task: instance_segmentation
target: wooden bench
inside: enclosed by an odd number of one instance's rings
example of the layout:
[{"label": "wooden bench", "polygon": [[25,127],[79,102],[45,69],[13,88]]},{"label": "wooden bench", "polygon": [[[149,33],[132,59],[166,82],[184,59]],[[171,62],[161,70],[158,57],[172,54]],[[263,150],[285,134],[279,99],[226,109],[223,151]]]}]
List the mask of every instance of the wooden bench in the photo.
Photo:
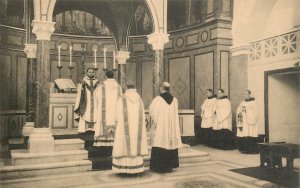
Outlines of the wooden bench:
[{"label": "wooden bench", "polygon": [[275,167],[281,168],[282,166],[282,158],[286,158],[287,159],[287,163],[286,170],[289,172],[293,172],[294,167],[293,166],[293,162],[295,158],[299,158],[300,156],[300,150],[299,152],[300,145],[281,142],[276,142],[278,143],[259,143],[260,157],[260,167],[277,168]]}]

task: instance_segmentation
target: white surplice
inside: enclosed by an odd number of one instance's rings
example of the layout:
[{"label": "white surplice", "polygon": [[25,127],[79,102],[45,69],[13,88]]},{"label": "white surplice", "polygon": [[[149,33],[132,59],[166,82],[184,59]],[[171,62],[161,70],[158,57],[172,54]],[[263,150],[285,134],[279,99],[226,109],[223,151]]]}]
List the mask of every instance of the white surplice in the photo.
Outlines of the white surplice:
[{"label": "white surplice", "polygon": [[216,103],[217,99],[215,98],[210,98],[212,99],[207,98],[204,102],[201,107],[201,117],[202,119],[201,124],[201,128],[212,128],[215,121]]},{"label": "white surplice", "polygon": [[[99,128],[99,111],[98,107],[100,94],[100,85],[98,80],[94,78],[95,79],[91,79],[86,76],[85,76],[83,80],[83,83],[79,84],[77,91],[77,93],[74,110],[76,111],[75,116],[77,118],[79,118],[78,131],[80,133],[82,133],[88,130],[94,130],[94,128],[98,126]],[[85,110],[83,113],[79,112],[81,107],[80,105],[85,105]],[[88,126],[86,126],[86,123],[93,123],[94,127],[88,128]],[[92,83],[94,88],[93,92],[91,92],[91,81]],[[85,96],[81,96],[85,94]]]},{"label": "white surplice", "polygon": [[101,125],[96,127],[95,128],[95,139],[94,146],[112,146],[113,144],[113,140],[116,124],[115,119],[116,121],[116,106],[118,98],[122,95],[122,90],[120,86],[116,81],[115,79],[107,79],[101,84],[99,101],[98,106],[100,115],[98,116],[101,123]]},{"label": "white surplice", "polygon": [[218,99],[216,103],[216,120],[213,127],[214,130],[228,129],[228,130],[232,131],[232,117],[231,104],[228,98],[221,98],[223,99]]},{"label": "white surplice", "polygon": [[177,100],[174,96],[171,104],[169,104],[160,96],[158,96],[154,98],[149,107],[149,112],[154,123],[155,128],[153,141],[152,142],[152,147],[158,147],[171,150],[174,149],[181,148],[182,146],[180,130],[179,124],[178,107],[178,102]]},{"label": "white surplice", "polygon": [[[237,136],[240,137],[258,137],[258,117],[257,106],[255,100],[251,100],[249,101],[242,101],[237,109],[236,119],[237,121]],[[244,107],[245,111],[242,110]],[[243,129],[238,129],[241,128]]]},{"label": "white surplice", "polygon": [[117,125],[115,135],[112,157],[113,157],[112,168],[115,172],[120,173],[139,173],[144,171],[144,165],[143,156],[148,156],[147,137],[145,121],[145,116],[143,103],[140,97],[137,93],[135,89],[129,89],[122,97],[118,99],[117,105],[116,118]]}]

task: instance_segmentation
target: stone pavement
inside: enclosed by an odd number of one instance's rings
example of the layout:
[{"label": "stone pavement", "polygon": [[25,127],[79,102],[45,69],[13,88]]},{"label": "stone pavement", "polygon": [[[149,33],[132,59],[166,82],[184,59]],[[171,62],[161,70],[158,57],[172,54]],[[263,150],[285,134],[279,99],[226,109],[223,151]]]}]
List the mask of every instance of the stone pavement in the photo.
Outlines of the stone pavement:
[{"label": "stone pavement", "polygon": [[191,188],[199,188],[214,187],[218,188],[253,187],[279,187],[271,183],[229,171],[231,169],[259,166],[259,154],[241,154],[236,150],[228,151],[224,151],[202,146],[195,146],[191,149],[208,152],[211,156],[211,160],[202,162],[182,164],[179,168],[170,173],[163,174],[151,172],[147,167],[143,174],[135,176],[124,176],[116,174],[111,170],[84,172],[75,174],[53,175],[45,176],[34,178],[28,178],[12,180],[5,180],[1,182],[0,187],[3,188],[10,187],[8,188],[33,187],[47,188],[62,187],[82,187],[87,188],[92,187],[123,188],[121,187],[140,188],[155,188],[159,187],[164,188],[182,188],[186,187]]}]

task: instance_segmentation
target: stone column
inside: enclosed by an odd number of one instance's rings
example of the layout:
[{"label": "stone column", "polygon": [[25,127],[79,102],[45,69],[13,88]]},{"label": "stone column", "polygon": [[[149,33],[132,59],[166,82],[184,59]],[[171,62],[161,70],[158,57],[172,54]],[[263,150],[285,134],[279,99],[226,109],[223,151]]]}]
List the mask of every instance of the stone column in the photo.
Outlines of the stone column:
[{"label": "stone column", "polygon": [[35,90],[36,96],[36,101],[34,129],[29,138],[29,151],[33,153],[37,153],[50,152],[54,151],[54,139],[51,132],[49,128],[49,112],[50,80],[49,81],[50,73],[50,38],[55,29],[54,28],[54,22],[33,20],[33,28],[32,33],[36,34],[37,40],[37,45],[36,68],[36,86]]},{"label": "stone column", "polygon": [[153,75],[153,98],[159,95],[159,87],[162,82],[163,82],[164,78],[164,67],[163,54],[164,46],[169,40],[169,34],[163,33],[153,33],[149,35],[148,36],[148,43],[152,45],[152,49],[154,50],[154,56]]},{"label": "stone column", "polygon": [[122,88],[123,93],[124,92],[126,88],[126,62],[130,57],[130,52],[124,51],[117,51],[116,59],[118,63],[118,81],[120,84]]},{"label": "stone column", "polygon": [[37,45],[35,44],[25,44],[24,52],[26,53],[27,57],[27,71],[26,92],[26,122],[24,126],[23,127],[23,136],[29,136],[34,126],[35,109],[36,93],[35,85],[36,83],[36,57]]}]

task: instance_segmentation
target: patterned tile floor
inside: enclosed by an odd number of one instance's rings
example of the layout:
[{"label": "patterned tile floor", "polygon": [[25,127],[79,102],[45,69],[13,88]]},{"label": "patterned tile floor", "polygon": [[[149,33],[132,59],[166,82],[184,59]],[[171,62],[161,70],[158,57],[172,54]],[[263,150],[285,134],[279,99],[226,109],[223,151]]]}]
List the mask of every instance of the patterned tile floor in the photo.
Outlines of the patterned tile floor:
[{"label": "patterned tile floor", "polygon": [[252,155],[240,154],[237,150],[229,151],[224,151],[202,146],[194,146],[193,149],[210,153],[211,157],[211,160],[206,162],[181,164],[182,165],[171,173],[161,174],[152,172],[146,169],[144,173],[140,175],[130,177],[117,175],[111,170],[87,172],[76,174],[68,174],[34,178],[29,178],[21,180],[14,180],[1,182],[0,186],[1,188],[24,187],[47,187],[51,188],[56,187],[81,187],[86,188],[93,187],[122,188],[124,187],[135,188],[207,188],[211,187],[216,188],[256,187],[279,187],[271,183],[229,171],[231,169],[259,166],[259,154]]}]

